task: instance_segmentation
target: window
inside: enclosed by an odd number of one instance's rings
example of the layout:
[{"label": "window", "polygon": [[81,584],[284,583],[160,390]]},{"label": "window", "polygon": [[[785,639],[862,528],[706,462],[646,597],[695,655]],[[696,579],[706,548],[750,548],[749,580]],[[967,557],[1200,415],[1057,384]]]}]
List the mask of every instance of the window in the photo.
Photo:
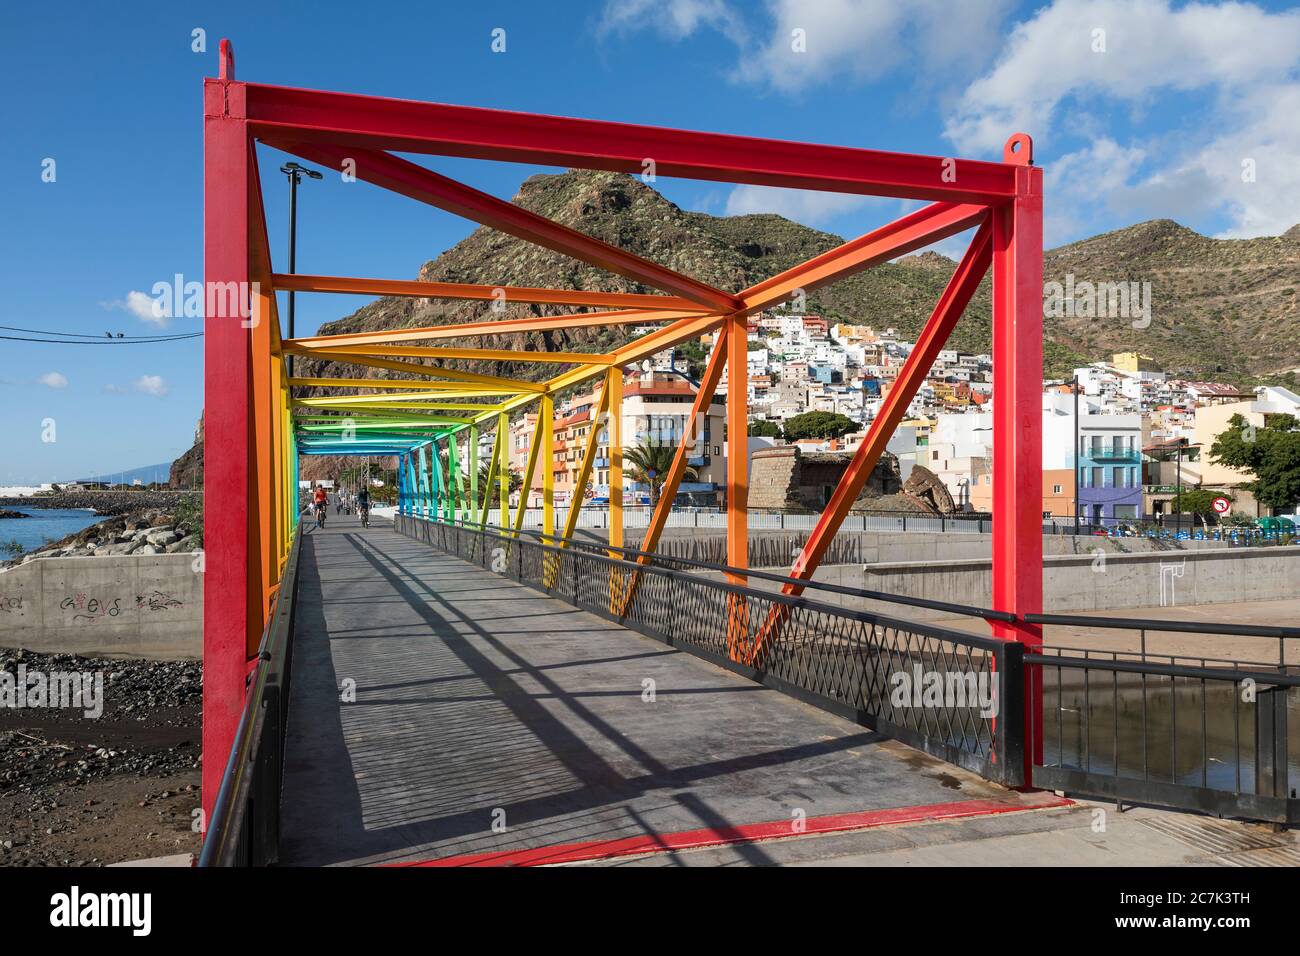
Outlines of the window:
[{"label": "window", "polygon": [[1058,484],[1054,484],[1053,487],[1052,492],[1054,495],[1058,495],[1062,493],[1062,485]]},{"label": "window", "polygon": [[1104,468],[1100,467],[1093,467],[1089,469],[1091,473],[1090,487],[1105,487],[1104,476]]}]

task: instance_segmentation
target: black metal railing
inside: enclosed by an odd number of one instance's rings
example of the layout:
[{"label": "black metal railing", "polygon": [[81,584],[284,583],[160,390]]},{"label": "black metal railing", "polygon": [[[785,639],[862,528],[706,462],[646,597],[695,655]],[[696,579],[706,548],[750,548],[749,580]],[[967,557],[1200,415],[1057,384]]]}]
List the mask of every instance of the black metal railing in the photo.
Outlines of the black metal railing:
[{"label": "black metal railing", "polygon": [[[1026,616],[1027,622],[1071,629],[1074,646],[1050,644],[1024,659],[1041,667],[1044,701],[1037,726],[1031,729],[1043,752],[1031,771],[1033,785],[1088,795],[1288,824],[1300,823],[1300,806],[1293,781],[1300,781],[1300,735],[1288,727],[1300,720],[1300,679],[1293,664],[1300,628],[1291,627],[1042,614]],[[1204,643],[1204,649],[1161,652],[1152,645],[1153,635],[1179,634],[1180,645]],[[1098,649],[1107,640],[1127,648]],[[1116,631],[1134,632],[1125,641]]]},{"label": "black metal railing", "polygon": [[[998,782],[1014,786],[1024,782],[1022,645],[923,624],[715,579],[657,562],[643,564],[607,555],[608,547],[586,542],[549,543],[527,534],[444,523],[399,513],[396,530],[582,608],[869,727]],[[783,581],[782,576],[749,574],[754,577]]]},{"label": "black metal railing", "polygon": [[280,803],[296,597],[301,526],[290,550],[275,602],[259,647],[256,667],[249,674],[245,702],[230,754],[206,829],[198,861],[198,866],[266,866],[278,862]]}]

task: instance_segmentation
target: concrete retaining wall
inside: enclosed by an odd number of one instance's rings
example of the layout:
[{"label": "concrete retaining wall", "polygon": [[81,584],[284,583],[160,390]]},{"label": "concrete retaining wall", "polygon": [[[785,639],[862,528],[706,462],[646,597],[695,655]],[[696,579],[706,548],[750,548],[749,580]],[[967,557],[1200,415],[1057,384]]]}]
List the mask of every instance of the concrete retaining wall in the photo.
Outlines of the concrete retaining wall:
[{"label": "concrete retaining wall", "polygon": [[[1056,613],[1300,598],[1300,546],[1157,553],[1093,556],[1049,556],[1044,559],[1044,610]],[[850,586],[970,605],[991,606],[991,560],[975,561],[931,561],[828,568],[828,580]]]},{"label": "concrete retaining wall", "polygon": [[196,558],[190,554],[162,554],[38,559],[0,572],[0,646],[46,652],[166,659],[202,657],[203,575],[192,568]]},{"label": "concrete retaining wall", "polygon": [[[1104,559],[1093,556],[1048,556],[1043,559],[1044,611],[1053,613],[1288,599],[1300,598],[1300,546],[1186,551],[1175,553],[1105,554]],[[860,565],[822,565],[813,580],[836,585],[979,607],[992,606],[991,560],[937,560]],[[951,616],[943,612],[809,589],[807,596],[824,603],[919,621]],[[779,585],[751,578],[751,586],[764,590],[778,590]]]}]

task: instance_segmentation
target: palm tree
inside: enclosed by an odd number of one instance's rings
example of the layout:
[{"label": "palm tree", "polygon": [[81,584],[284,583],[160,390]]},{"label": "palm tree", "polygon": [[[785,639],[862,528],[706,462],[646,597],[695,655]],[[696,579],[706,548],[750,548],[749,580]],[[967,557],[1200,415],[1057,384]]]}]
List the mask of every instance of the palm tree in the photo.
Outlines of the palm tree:
[{"label": "palm tree", "polygon": [[[642,438],[637,446],[624,452],[624,466],[627,474],[635,481],[649,486],[651,508],[656,505],[665,479],[677,452],[677,447],[653,443],[647,438]],[[693,480],[697,474],[694,468],[687,466],[683,474],[683,480]]]},{"label": "palm tree", "polygon": [[[491,468],[491,461],[485,461],[480,464],[478,482],[480,494],[483,494],[486,488]],[[508,466],[509,482],[509,492],[513,494],[522,484],[522,477],[516,469]],[[488,492],[488,503],[499,502],[499,474]]]}]

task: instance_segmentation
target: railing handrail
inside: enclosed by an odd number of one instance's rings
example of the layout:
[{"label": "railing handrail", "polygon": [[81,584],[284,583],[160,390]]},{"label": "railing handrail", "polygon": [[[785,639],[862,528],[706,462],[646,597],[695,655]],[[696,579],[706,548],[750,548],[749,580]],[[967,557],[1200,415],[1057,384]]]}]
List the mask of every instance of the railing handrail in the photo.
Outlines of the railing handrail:
[{"label": "railing handrail", "polygon": [[[992,609],[963,606],[945,602],[831,584],[827,582],[806,581],[775,573],[671,556],[575,538],[563,538],[528,529],[503,528],[496,524],[480,525],[462,517],[455,523],[420,515],[405,515],[422,520],[435,520],[440,523],[475,531],[491,530],[499,536],[510,537],[524,535],[537,539],[542,546],[562,550],[546,543],[545,539],[564,541],[587,552],[613,551],[661,562],[674,563],[716,572],[753,577],[782,584],[794,584],[804,588],[954,613],[958,615],[1002,622],[1075,626],[1122,630],[1147,630],[1180,633],[1291,639],[1300,638],[1300,628],[1280,625],[1251,625],[1181,620],[1094,617],[1079,615],[1040,613],[1017,615]],[[638,562],[629,562],[640,568],[648,567]],[[775,592],[756,592],[769,595]]]},{"label": "railing handrail", "polygon": [[265,690],[291,639],[292,605],[295,598],[299,550],[302,534],[302,524],[298,523],[272,609],[260,641],[255,668],[248,678],[244,703],[229,756],[205,831],[197,863],[199,867],[232,865],[238,850],[243,828],[243,808],[251,788],[251,775],[255,765],[253,748],[258,745],[264,712],[262,705]]},{"label": "railing handrail", "polygon": [[[804,597],[757,589],[727,581],[717,581],[669,568],[624,560],[597,553],[608,548],[594,546],[580,549],[582,556],[629,572],[658,574],[695,584],[705,584],[723,591],[817,612],[849,618],[864,623],[928,634],[933,637],[998,653],[1006,647],[1006,641],[924,623],[906,621],[874,612],[827,604]],[[442,521],[419,515],[403,515],[400,517],[427,522],[497,540],[514,540],[517,534],[526,533],[502,529],[495,524],[485,527]],[[556,554],[574,554],[578,551],[534,540],[535,546]],[[543,537],[530,532],[529,537]]]},{"label": "railing handrail", "polygon": [[1050,667],[1061,667],[1212,680],[1237,681],[1248,678],[1262,684],[1290,687],[1300,687],[1300,675],[1287,675],[1264,670],[1252,670],[1198,667],[1189,665],[1159,664],[1148,661],[1124,661],[1095,658],[1033,653],[1024,654],[1025,664],[1039,664]]},{"label": "railing handrail", "polygon": [[[988,609],[908,596],[796,578],[767,571],[737,568],[733,566],[648,552],[638,549],[558,536],[550,536],[528,529],[505,529],[497,524],[490,523],[485,526],[460,518],[457,523],[472,530],[481,530],[486,527],[511,535],[526,534],[535,538],[563,541],[587,551],[617,551],[623,554],[649,558],[656,561],[680,564],[715,572],[753,577],[782,584],[791,584],[799,587],[948,612],[958,615],[1014,623],[1017,619],[1014,614]],[[408,516],[429,520],[423,516]]]},{"label": "railing handrail", "polygon": [[1300,627],[1291,627],[1279,625],[1249,625],[1181,620],[1169,620],[1110,618],[1097,618],[1081,615],[1039,613],[1022,615],[1025,623],[1096,627],[1114,629],[1144,630],[1237,636],[1277,638],[1300,638]]}]

